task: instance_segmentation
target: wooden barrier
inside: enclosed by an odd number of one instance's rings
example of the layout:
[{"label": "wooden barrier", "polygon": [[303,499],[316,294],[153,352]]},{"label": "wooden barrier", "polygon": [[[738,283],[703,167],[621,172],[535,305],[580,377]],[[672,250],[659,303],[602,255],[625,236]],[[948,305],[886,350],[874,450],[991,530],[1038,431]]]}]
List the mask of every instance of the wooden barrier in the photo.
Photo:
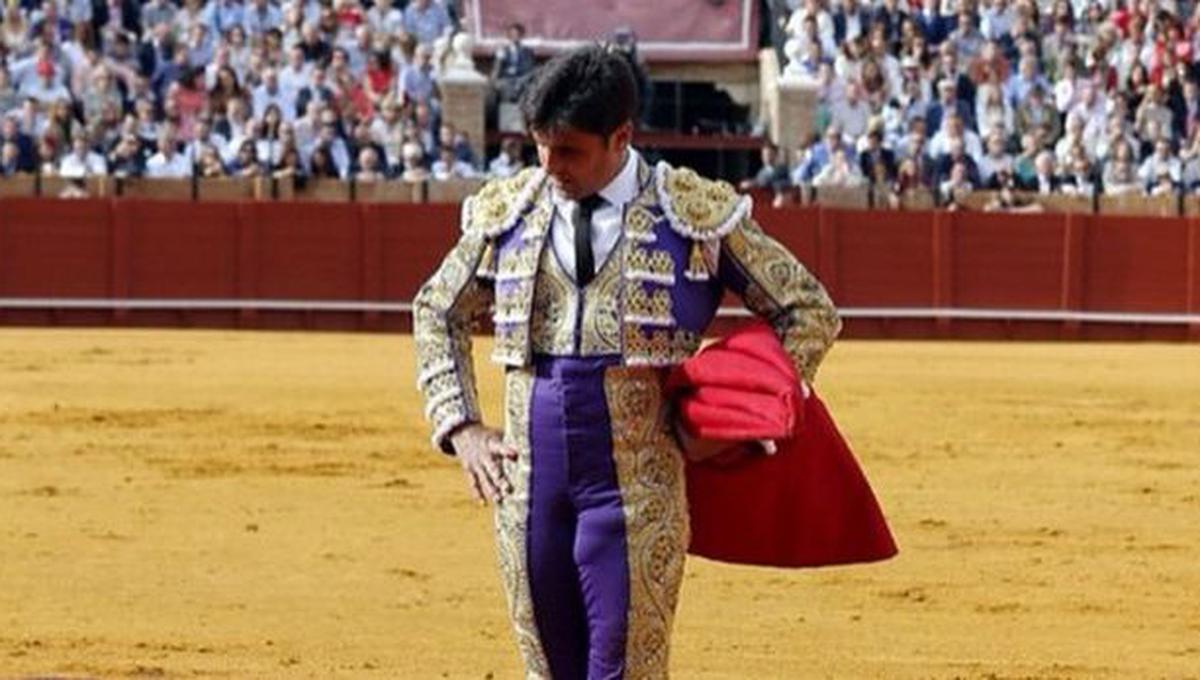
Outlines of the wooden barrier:
[{"label": "wooden barrier", "polygon": [[[131,324],[285,328],[398,329],[408,325],[407,304],[459,234],[459,207],[453,204],[321,203],[266,201],[171,202],[147,198],[55,200],[23,198],[0,198],[0,324]],[[824,283],[846,315],[847,337],[945,337],[1200,340],[1200,220],[1061,213],[1025,214],[904,210],[881,213],[814,206],[755,210],[755,216],[764,229],[790,248]],[[153,309],[134,308],[128,301],[154,301]]]}]

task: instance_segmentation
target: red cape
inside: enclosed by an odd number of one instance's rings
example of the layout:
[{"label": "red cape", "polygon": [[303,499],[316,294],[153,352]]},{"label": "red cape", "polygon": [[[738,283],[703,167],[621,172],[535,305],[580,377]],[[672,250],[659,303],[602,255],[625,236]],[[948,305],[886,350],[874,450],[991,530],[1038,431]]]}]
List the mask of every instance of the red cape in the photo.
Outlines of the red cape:
[{"label": "red cape", "polygon": [[692,531],[689,553],[733,563],[786,567],[806,567],[876,561],[896,555],[897,548],[879,506],[850,449],[817,394],[802,387],[791,360],[769,326],[757,321],[706,347],[672,372],[667,381],[667,393],[675,395],[682,425],[694,436],[731,441],[775,440],[779,451],[767,456],[758,443],[745,443],[717,458],[687,464],[687,490]]}]

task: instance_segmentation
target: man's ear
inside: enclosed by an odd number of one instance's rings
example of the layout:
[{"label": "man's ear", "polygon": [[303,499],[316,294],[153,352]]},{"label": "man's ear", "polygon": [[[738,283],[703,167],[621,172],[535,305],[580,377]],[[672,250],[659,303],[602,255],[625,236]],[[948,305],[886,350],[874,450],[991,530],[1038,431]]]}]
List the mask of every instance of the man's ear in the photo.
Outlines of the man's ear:
[{"label": "man's ear", "polygon": [[631,146],[633,135],[633,121],[626,121],[613,132],[610,136],[611,143],[613,144],[613,150],[623,150]]}]

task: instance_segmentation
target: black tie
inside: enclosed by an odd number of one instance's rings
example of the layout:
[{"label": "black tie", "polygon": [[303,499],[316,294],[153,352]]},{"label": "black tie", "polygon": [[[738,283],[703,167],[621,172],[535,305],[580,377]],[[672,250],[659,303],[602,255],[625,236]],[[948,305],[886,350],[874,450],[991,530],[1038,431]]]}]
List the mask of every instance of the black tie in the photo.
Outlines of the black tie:
[{"label": "black tie", "polygon": [[593,213],[606,203],[605,199],[596,193],[579,201],[573,225],[574,231],[576,281],[580,287],[585,287],[593,279],[595,271],[594,256],[591,243],[591,222]]}]

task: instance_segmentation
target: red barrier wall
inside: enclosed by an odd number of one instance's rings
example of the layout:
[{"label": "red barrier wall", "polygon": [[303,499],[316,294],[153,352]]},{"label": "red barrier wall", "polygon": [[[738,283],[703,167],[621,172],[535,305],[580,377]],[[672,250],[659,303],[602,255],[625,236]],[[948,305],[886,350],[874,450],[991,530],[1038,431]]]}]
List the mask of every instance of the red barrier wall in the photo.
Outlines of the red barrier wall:
[{"label": "red barrier wall", "polygon": [[[288,202],[178,203],[129,199],[67,201],[10,197],[0,200],[0,300],[0,324],[98,324],[290,328],[395,329],[408,327],[408,315],[397,309],[320,309],[302,304],[265,310],[257,301],[407,303],[457,237],[459,210],[456,205],[292,203]],[[847,335],[861,337],[910,337],[1200,339],[1200,223],[1190,219],[1043,214],[1027,215],[963,212],[867,212],[809,207],[758,210],[757,219],[818,275],[847,314]],[[180,300],[190,304],[162,304],[153,309],[112,309],[63,299]],[[1134,319],[1039,317],[1039,312],[1141,313]],[[1171,321],[1154,315],[1192,315]],[[958,313],[987,310],[981,317]]]}]

